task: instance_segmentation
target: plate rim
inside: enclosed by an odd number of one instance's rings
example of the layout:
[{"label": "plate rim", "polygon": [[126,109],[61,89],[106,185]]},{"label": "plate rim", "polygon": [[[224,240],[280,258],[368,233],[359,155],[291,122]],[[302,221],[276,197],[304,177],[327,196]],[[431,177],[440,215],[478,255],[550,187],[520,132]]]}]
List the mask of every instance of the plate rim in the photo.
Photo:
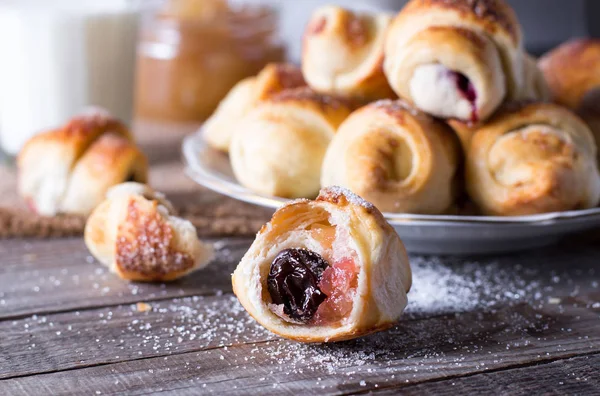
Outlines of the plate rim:
[{"label": "plate rim", "polygon": [[[201,148],[207,148],[207,144],[201,136],[202,126],[198,131],[184,137],[182,144],[182,153],[184,165],[184,172],[195,182],[213,191],[240,201],[275,210],[285,204],[295,200],[258,194],[236,183],[219,176],[215,172],[211,172],[202,165],[197,155]],[[553,224],[565,220],[598,217],[600,226],[600,206],[596,208],[520,216],[477,216],[408,214],[383,212],[384,217],[391,225],[426,225],[437,226],[463,224],[500,225],[504,224],[543,225]]]}]

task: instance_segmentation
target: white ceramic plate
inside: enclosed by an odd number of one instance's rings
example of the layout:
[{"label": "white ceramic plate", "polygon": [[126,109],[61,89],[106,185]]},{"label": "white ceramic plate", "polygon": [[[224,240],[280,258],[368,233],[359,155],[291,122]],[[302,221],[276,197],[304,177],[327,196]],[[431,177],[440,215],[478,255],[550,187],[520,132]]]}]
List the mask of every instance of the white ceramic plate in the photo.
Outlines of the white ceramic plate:
[{"label": "white ceramic plate", "polygon": [[[465,255],[506,253],[547,246],[570,234],[600,227],[600,208],[552,213],[537,215],[507,217],[479,216],[429,215],[384,213],[385,217],[396,230],[402,239],[408,251],[413,253],[451,255]],[[260,206],[275,209],[288,201],[287,199],[257,194],[239,185],[233,175],[227,156],[205,144],[199,132],[185,138],[182,149],[187,175],[200,185],[232,198]]]}]

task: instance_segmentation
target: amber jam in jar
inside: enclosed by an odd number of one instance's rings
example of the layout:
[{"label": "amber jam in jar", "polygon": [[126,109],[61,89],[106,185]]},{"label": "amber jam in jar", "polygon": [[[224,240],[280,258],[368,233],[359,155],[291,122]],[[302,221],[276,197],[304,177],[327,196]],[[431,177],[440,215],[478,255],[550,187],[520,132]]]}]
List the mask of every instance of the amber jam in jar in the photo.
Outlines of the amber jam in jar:
[{"label": "amber jam in jar", "polygon": [[186,2],[192,5],[192,0],[181,0],[176,2],[168,2],[178,7],[165,7],[143,19],[137,51],[135,106],[136,116],[143,119],[155,120],[192,122],[205,120],[215,109],[220,101],[235,84],[242,79],[257,74],[267,63],[284,61],[285,50],[277,35],[277,14],[273,8],[265,5],[233,5],[221,0],[194,0],[193,4],[209,4],[204,1],[218,3],[220,7],[213,7],[208,10],[185,6]]}]

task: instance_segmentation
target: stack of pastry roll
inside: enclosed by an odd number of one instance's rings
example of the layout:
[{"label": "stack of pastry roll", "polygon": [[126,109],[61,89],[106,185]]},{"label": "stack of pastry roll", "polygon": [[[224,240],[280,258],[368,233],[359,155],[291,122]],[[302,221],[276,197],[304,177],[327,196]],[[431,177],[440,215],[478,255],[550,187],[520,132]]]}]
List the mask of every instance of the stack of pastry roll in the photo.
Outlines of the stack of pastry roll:
[{"label": "stack of pastry roll", "polygon": [[313,13],[304,32],[301,70],[292,66],[270,65],[256,77],[242,82],[229,94],[205,128],[206,139],[212,146],[228,152],[233,171],[240,184],[257,193],[288,198],[314,198],[320,187],[343,186],[370,201],[382,211],[399,213],[444,214],[463,210],[457,202],[465,189],[482,214],[520,215],[591,207],[598,204],[598,166],[588,160],[597,156],[596,144],[587,125],[569,109],[556,105],[545,104],[550,98],[579,112],[592,127],[598,126],[597,139],[600,143],[600,112],[590,106],[597,94],[600,80],[594,66],[600,62],[600,41],[586,40],[564,45],[539,62],[524,51],[521,27],[512,8],[503,0],[412,0],[395,16],[354,12],[335,6],[322,6]]},{"label": "stack of pastry roll", "polygon": [[576,39],[561,45],[540,59],[539,64],[551,91],[552,100],[577,112],[589,125],[594,135],[596,144],[600,146],[600,39]]}]

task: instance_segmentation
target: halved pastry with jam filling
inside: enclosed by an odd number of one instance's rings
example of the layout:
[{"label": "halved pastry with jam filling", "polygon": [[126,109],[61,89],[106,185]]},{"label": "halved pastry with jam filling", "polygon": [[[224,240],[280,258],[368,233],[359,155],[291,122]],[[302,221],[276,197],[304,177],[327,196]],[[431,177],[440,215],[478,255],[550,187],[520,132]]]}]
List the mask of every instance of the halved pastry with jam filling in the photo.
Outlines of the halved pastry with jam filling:
[{"label": "halved pastry with jam filling", "polygon": [[263,227],[233,274],[233,290],[244,307],[259,323],[271,331],[286,338],[304,342],[328,342],[352,339],[391,327],[399,318],[407,303],[407,293],[411,285],[411,271],[405,249],[397,234],[375,207],[349,191],[339,187],[330,187],[322,190],[316,201],[297,200],[277,210],[270,222]]}]

